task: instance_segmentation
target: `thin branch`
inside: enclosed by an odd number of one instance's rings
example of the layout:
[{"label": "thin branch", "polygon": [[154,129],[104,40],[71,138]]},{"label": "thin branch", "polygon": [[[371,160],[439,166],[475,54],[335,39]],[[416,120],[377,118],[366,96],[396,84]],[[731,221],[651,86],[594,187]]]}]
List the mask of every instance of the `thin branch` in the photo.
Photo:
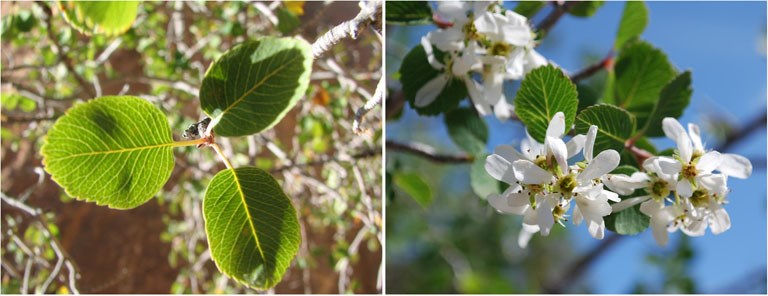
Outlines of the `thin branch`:
[{"label": "thin branch", "polygon": [[[325,155],[318,159],[303,163],[299,163],[286,165],[279,167],[271,169],[269,173],[276,173],[284,171],[289,169],[301,167],[307,167],[311,166],[320,165],[331,162],[337,162],[341,160],[338,158]],[[351,159],[360,159],[372,157],[381,154],[381,147],[367,149],[357,154],[351,155]]]},{"label": "thin branch", "polygon": [[542,36],[546,35],[551,29],[568,10],[575,2],[572,1],[568,2],[561,3],[558,1],[552,1],[554,8],[550,14],[536,26],[539,32]]},{"label": "thin branch", "polygon": [[737,143],[748,135],[752,133],[761,128],[766,128],[767,113],[765,108],[762,108],[762,113],[746,123],[744,126],[737,130],[728,134],[721,145],[714,149],[721,152],[730,148],[733,144]]},{"label": "thin branch", "polygon": [[24,115],[2,114],[0,117],[0,122],[5,124],[36,122],[54,120],[58,118],[61,114],[47,115],[34,115],[30,116],[28,115]]},{"label": "thin branch", "polygon": [[453,155],[439,154],[433,147],[420,143],[401,143],[390,140],[386,140],[386,147],[388,151],[394,151],[407,153],[425,158],[436,163],[452,163],[456,164],[467,163],[471,163],[474,159],[474,157],[469,155]]},{"label": "thin branch", "polygon": [[600,71],[600,70],[609,69],[613,66],[614,59],[614,53],[612,50],[606,57],[571,76],[570,78],[572,82],[577,83],[582,80],[590,77]]},{"label": "thin branch", "polygon": [[313,55],[316,59],[321,56],[334,45],[344,38],[349,37],[353,39],[357,38],[359,32],[374,20],[381,12],[382,0],[372,0],[370,1],[361,1],[361,9],[357,16],[351,20],[343,22],[330,30],[317,39],[312,45]]},{"label": "thin branch", "polygon": [[362,121],[362,117],[368,112],[376,106],[381,104],[386,89],[384,76],[379,81],[374,94],[365,104],[356,111],[355,117],[353,123],[353,130],[356,134],[360,134],[364,132],[364,129],[361,128],[360,125]]}]

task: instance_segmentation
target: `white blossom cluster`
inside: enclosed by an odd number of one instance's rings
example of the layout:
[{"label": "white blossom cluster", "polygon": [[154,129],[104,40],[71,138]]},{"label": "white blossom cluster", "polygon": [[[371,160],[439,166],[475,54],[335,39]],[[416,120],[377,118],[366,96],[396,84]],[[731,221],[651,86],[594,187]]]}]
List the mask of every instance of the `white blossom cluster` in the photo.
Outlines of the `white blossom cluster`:
[{"label": "white blossom cluster", "polygon": [[[502,86],[504,80],[520,80],[531,70],[547,64],[546,59],[535,51],[535,35],[525,17],[503,7],[497,2],[472,2],[446,1],[437,3],[437,16],[447,23],[446,27],[432,31],[422,38],[421,42],[431,66],[443,72],[425,84],[416,94],[415,106],[423,107],[432,103],[452,79],[459,79],[466,85],[471,101],[481,115],[493,113],[501,120],[507,119],[512,115],[513,109],[504,96]],[[434,52],[433,45],[441,51],[446,53],[442,60],[437,59]],[[482,82],[474,79],[472,74],[479,74]]]},{"label": "white blossom cluster", "polygon": [[[641,212],[650,217],[653,234],[659,245],[665,245],[669,239],[667,233],[680,229],[686,234],[694,236],[703,235],[708,224],[715,235],[730,228],[730,219],[722,206],[728,191],[726,177],[747,178],[752,172],[751,162],[742,156],[711,151],[707,152],[702,145],[698,126],[690,123],[688,134],[674,118],[665,118],[662,123],[665,134],[679,145],[674,157],[657,156],[647,159],[643,164],[644,172],[637,172],[629,176],[621,174],[610,174],[620,163],[619,153],[614,150],[605,150],[594,156],[594,144],[598,129],[596,125],[591,126],[586,135],[576,135],[566,143],[561,139],[566,131],[564,115],[561,111],[552,118],[547,130],[544,145],[529,137],[521,142],[520,152],[507,145],[498,146],[486,160],[485,169],[494,178],[511,186],[501,194],[493,194],[488,197],[489,202],[497,211],[524,216],[522,230],[517,241],[522,248],[526,247],[533,234],[539,232],[544,236],[548,235],[555,222],[564,225],[569,209],[573,204],[572,219],[577,226],[585,220],[590,234],[599,240],[604,237],[605,223],[603,217],[641,203]],[[618,195],[629,196],[637,189],[644,188],[648,195],[621,200]],[[569,166],[567,160],[575,156],[583,152],[583,160]],[[617,203],[610,205],[609,200]]]}]

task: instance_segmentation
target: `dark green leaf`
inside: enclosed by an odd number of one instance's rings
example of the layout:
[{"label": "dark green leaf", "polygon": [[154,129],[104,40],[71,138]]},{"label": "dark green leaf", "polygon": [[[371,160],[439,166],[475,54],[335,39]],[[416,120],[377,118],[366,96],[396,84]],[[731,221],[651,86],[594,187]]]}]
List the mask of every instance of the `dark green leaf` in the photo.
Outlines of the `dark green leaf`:
[{"label": "dark green leaf", "polygon": [[300,25],[300,21],[298,17],[285,8],[281,8],[277,10],[278,24],[278,30],[284,35],[288,35]]},{"label": "dark green leaf", "polygon": [[630,176],[631,175],[635,172],[639,171],[638,170],[636,167],[627,165],[621,165],[613,170],[612,172],[611,170],[611,174],[622,174]]},{"label": "dark green leaf", "polygon": [[137,16],[138,11],[139,1],[97,1],[93,2],[83,1],[58,1],[59,7],[63,13],[67,22],[82,33],[87,35],[96,34],[103,34],[109,36],[117,35],[126,31],[130,28]]},{"label": "dark green leaf", "polygon": [[626,3],[615,41],[614,48],[621,49],[627,41],[637,38],[641,35],[648,23],[648,10],[644,2],[640,1],[628,1]]},{"label": "dark green leaf", "polygon": [[568,9],[568,13],[574,16],[581,17],[589,17],[595,14],[599,8],[600,8],[604,5],[604,1],[577,1],[573,6]]},{"label": "dark green leaf", "polygon": [[557,112],[564,112],[566,127],[573,125],[578,105],[578,96],[576,87],[566,75],[559,69],[549,64],[531,71],[522,82],[515,100],[515,111],[521,120],[525,124],[530,135],[536,140],[543,143],[549,123]]},{"label": "dark green leaf", "polygon": [[427,1],[386,1],[386,24],[413,25],[420,25],[432,23],[432,10]]},{"label": "dark green leaf", "polygon": [[645,126],[645,135],[652,137],[657,137],[664,136],[661,123],[665,117],[671,117],[678,118],[683,112],[688,105],[693,91],[691,87],[691,72],[687,71],[679,75],[662,89],[659,100],[652,112]]},{"label": "dark green leaf", "polygon": [[580,111],[584,109],[597,103],[598,99],[599,99],[599,95],[593,88],[588,85],[582,84],[578,84],[577,87],[579,104],[578,102],[578,110]]},{"label": "dark green leaf", "polygon": [[473,190],[481,199],[486,199],[489,195],[501,193],[499,182],[489,175],[485,169],[485,164],[488,154],[480,154],[475,157],[470,169],[470,183]]},{"label": "dark green leaf", "polygon": [[576,132],[580,134],[586,134],[591,125],[596,125],[598,129],[594,147],[595,153],[609,149],[613,149],[620,152],[623,149],[625,141],[633,135],[636,126],[631,114],[620,108],[614,106],[603,104],[598,104],[582,111],[576,118]]},{"label": "dark green leaf", "polygon": [[280,186],[270,174],[254,167],[221,170],[210,182],[203,201],[203,210],[205,227],[212,258],[221,272],[241,283],[256,289],[269,289],[279,283],[298,250],[301,239],[299,226],[295,210]]},{"label": "dark green leaf", "polygon": [[640,205],[635,205],[635,206],[628,208],[616,213],[612,213],[604,218],[605,224],[607,229],[622,235],[635,235],[643,231],[648,228],[650,218],[642,213],[640,210]]},{"label": "dark green leaf", "polygon": [[403,190],[407,194],[413,198],[422,208],[428,208],[433,201],[433,196],[429,186],[421,177],[421,176],[415,173],[396,173],[394,176],[394,184]]},{"label": "dark green leaf", "polygon": [[644,126],[658,100],[662,89],[676,74],[674,69],[663,52],[644,42],[635,42],[625,46],[618,57],[615,69],[616,80],[613,86],[614,99],[613,104],[625,109],[637,118],[638,126]]},{"label": "dark green leaf", "polygon": [[514,9],[515,12],[526,17],[526,18],[530,18],[543,8],[547,3],[543,1],[519,1],[517,5]]},{"label": "dark green leaf", "polygon": [[227,51],[211,65],[204,77],[200,91],[201,108],[212,119],[211,124],[218,136],[244,136],[260,132],[273,126],[288,112],[305,93],[307,88],[313,60],[310,45],[305,41],[293,38],[284,38],[264,37],[256,40],[244,42]]},{"label": "dark green leaf", "polygon": [[[422,46],[420,45],[412,49],[406,56],[403,61],[399,71],[401,74],[400,80],[405,98],[420,115],[435,115],[449,111],[457,107],[462,99],[466,98],[468,94],[467,89],[463,81],[455,78],[449,81],[447,85],[432,103],[424,107],[414,107],[416,93],[428,82],[443,72],[435,69],[428,63],[426,54]],[[437,60],[442,60],[443,53],[435,48],[435,55]]]},{"label": "dark green leaf", "polygon": [[465,108],[458,108],[445,114],[445,122],[450,136],[454,143],[467,152],[473,155],[483,153],[486,149],[486,145],[488,138],[488,128],[485,122],[473,109]]},{"label": "dark green leaf", "polygon": [[152,104],[140,98],[127,96],[98,98],[75,106],[56,121],[47,135],[46,140],[41,149],[45,169],[59,185],[63,187],[70,196],[113,208],[126,209],[137,207],[152,198],[162,187],[170,176],[174,165],[172,149],[174,144],[170,128],[165,115]]}]

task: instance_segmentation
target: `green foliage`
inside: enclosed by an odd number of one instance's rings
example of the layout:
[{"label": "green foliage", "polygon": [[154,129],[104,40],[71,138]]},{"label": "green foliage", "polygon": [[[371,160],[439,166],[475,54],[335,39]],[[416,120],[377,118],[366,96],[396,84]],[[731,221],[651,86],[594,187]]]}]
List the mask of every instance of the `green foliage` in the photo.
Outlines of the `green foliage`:
[{"label": "green foliage", "polygon": [[[607,229],[622,235],[635,235],[643,231],[648,228],[650,218],[641,212],[640,211],[640,204],[630,207],[619,212],[614,212],[604,218],[605,224]],[[622,165],[610,173],[615,174],[633,175],[631,174],[638,171],[634,166]],[[643,190],[639,190],[629,196],[619,196],[623,199],[646,195],[648,194]]]},{"label": "green foliage", "polygon": [[[414,105],[416,93],[427,83],[434,78],[443,73],[433,68],[429,63],[424,48],[420,45],[413,48],[406,56],[403,60],[399,73],[401,74],[400,80],[403,92],[405,98],[420,115],[435,115],[449,111],[457,107],[460,101],[468,96],[468,92],[464,82],[458,79],[451,79],[443,90],[431,104],[423,107],[417,107]],[[440,52],[437,48],[433,48],[437,60],[442,60],[444,53]]]},{"label": "green foliage", "polygon": [[386,4],[386,15],[385,17],[387,24],[414,25],[420,25],[432,23],[432,10],[427,1],[388,1]]},{"label": "green foliage", "polygon": [[515,6],[514,11],[517,13],[526,17],[526,18],[530,18],[542,9],[547,3],[543,1],[521,1]]},{"label": "green foliage", "polygon": [[130,28],[137,16],[140,1],[105,1],[101,2],[67,1],[58,1],[59,7],[68,23],[85,35],[100,34],[111,36],[122,34]]},{"label": "green foliage", "polygon": [[265,37],[242,43],[229,50],[212,64],[206,73],[200,89],[201,108],[212,120],[213,131],[219,136],[244,136],[260,132],[273,126],[288,112],[305,93],[308,85],[312,63],[311,48],[307,42],[299,39]]},{"label": "green foliage", "polygon": [[598,104],[582,111],[576,118],[576,132],[580,134],[586,134],[591,125],[596,125],[598,129],[593,151],[601,151],[609,149],[613,149],[620,152],[623,149],[625,141],[629,139],[634,133],[636,126],[635,121],[631,114],[620,108],[614,106],[603,104]]},{"label": "green foliage", "polygon": [[296,15],[285,8],[281,8],[277,10],[278,25],[277,28],[284,35],[288,35],[292,32],[297,28],[298,28],[301,23],[299,19]]},{"label": "green foliage", "polygon": [[447,112],[444,117],[448,132],[453,142],[465,151],[473,155],[483,153],[486,149],[486,144],[488,140],[488,127],[484,120],[480,118],[474,109],[466,108],[460,108]]},{"label": "green foliage", "polygon": [[624,11],[622,16],[614,45],[614,48],[620,49],[629,41],[639,37],[641,35],[648,23],[648,9],[643,1],[627,1],[625,5]]},{"label": "green foliage", "polygon": [[604,1],[577,1],[573,6],[568,9],[568,13],[574,16],[579,17],[589,17],[595,14],[605,3]]},{"label": "green foliage", "polygon": [[1,35],[3,39],[7,40],[11,39],[15,39],[18,34],[30,32],[38,24],[38,20],[33,13],[29,10],[21,10],[16,13],[7,15],[3,17],[2,22],[0,29]]},{"label": "green foliage", "polygon": [[578,97],[576,87],[562,71],[554,66],[550,65],[532,70],[522,82],[515,100],[515,111],[520,119],[526,126],[529,133],[536,140],[543,144],[549,122],[557,112],[563,112],[565,116],[565,122],[567,127],[571,126],[574,122],[578,105]]},{"label": "green foliage", "polygon": [[482,199],[486,199],[489,195],[501,193],[501,185],[503,184],[496,180],[488,174],[485,168],[485,164],[488,154],[483,153],[476,156],[470,167],[470,184],[474,193]]},{"label": "green foliage", "polygon": [[662,128],[662,120],[666,117],[671,117],[678,118],[683,112],[688,105],[693,91],[691,87],[691,71],[686,71],[679,75],[665,86],[661,91],[659,99],[645,125],[644,130],[645,135],[652,137],[657,137],[664,136]]},{"label": "green foliage", "polygon": [[33,100],[27,97],[14,93],[2,93],[0,96],[0,105],[5,109],[11,111],[18,109],[24,112],[30,112],[36,109],[37,103]]},{"label": "green foliage", "polygon": [[637,119],[638,126],[644,126],[653,111],[654,105],[658,102],[661,91],[676,74],[674,69],[667,59],[666,55],[660,50],[645,42],[639,41],[626,45],[620,53],[615,66],[616,79],[613,88],[613,104],[623,108],[634,115]]},{"label": "green foliage", "polygon": [[256,289],[268,289],[278,284],[298,250],[301,238],[299,225],[293,205],[274,178],[265,171],[252,167],[222,170],[210,182],[203,201],[203,212],[205,220],[205,226],[212,257],[220,271],[239,282]]},{"label": "green foliage", "polygon": [[107,96],[77,105],[56,121],[48,133],[45,143],[41,150],[45,169],[59,185],[63,187],[70,196],[113,208],[126,209],[137,207],[152,198],[162,187],[170,176],[174,165],[172,149],[173,141],[167,120],[163,113],[150,103],[138,97],[122,96]]},{"label": "green foliage", "polygon": [[433,201],[433,195],[429,186],[422,178],[419,174],[413,173],[398,173],[393,176],[394,184],[410,196],[423,208],[428,208]]}]

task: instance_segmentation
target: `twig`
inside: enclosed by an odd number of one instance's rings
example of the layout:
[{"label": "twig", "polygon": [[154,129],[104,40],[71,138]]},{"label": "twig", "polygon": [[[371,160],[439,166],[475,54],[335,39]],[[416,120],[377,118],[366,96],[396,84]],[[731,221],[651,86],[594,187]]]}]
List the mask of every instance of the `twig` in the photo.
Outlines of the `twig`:
[{"label": "twig", "polygon": [[595,74],[599,71],[605,69],[610,69],[613,65],[614,59],[613,61],[614,54],[612,50],[605,58],[598,62],[593,64],[571,76],[570,78],[572,82],[577,83],[582,80],[590,77]]},{"label": "twig", "polygon": [[758,116],[747,122],[743,127],[739,129],[734,132],[729,133],[725,138],[722,144],[714,149],[721,152],[730,148],[734,144],[738,142],[747,136],[760,128],[766,128],[766,123],[767,115],[765,108],[762,108],[762,113]]},{"label": "twig", "polygon": [[536,26],[539,32],[542,36],[547,34],[551,29],[568,10],[575,2],[571,1],[569,2],[559,3],[559,1],[554,1],[553,4],[554,8],[550,14]]},{"label": "twig", "polygon": [[361,9],[357,16],[351,20],[343,22],[330,30],[317,39],[312,45],[313,55],[316,59],[324,53],[343,38],[348,37],[356,39],[360,30],[365,27],[375,19],[380,14],[382,1],[378,0],[373,0],[365,2],[361,2]]},{"label": "twig", "polygon": [[438,154],[433,147],[420,143],[401,143],[390,140],[386,140],[386,149],[393,151],[397,151],[411,154],[422,157],[437,163],[471,163],[474,159],[474,157],[469,155],[454,155]]},{"label": "twig", "polygon": [[[324,164],[330,162],[338,162],[340,158],[334,157],[329,157],[327,155],[318,159],[303,163],[298,163],[286,165],[279,167],[271,169],[269,173],[276,173],[284,171],[292,168],[313,166],[318,165]],[[359,159],[371,157],[381,154],[381,147],[364,150],[365,151],[355,154],[350,157],[353,159]]]},{"label": "twig", "polygon": [[51,41],[55,47],[59,58],[64,64],[68,71],[72,74],[83,89],[92,97],[96,94],[93,89],[89,88],[89,85],[85,79],[79,74],[75,70],[73,61],[70,58],[64,51],[64,50],[56,36],[54,30],[52,23],[53,15],[52,11],[49,5],[42,1],[36,1],[35,3],[40,6],[46,15],[46,20],[47,30],[48,36]]},{"label": "twig", "polygon": [[356,111],[355,117],[353,123],[353,131],[357,134],[362,134],[364,131],[360,126],[363,116],[377,105],[380,105],[384,96],[386,89],[384,76],[379,81],[374,94],[372,98],[368,100],[365,104]]}]

